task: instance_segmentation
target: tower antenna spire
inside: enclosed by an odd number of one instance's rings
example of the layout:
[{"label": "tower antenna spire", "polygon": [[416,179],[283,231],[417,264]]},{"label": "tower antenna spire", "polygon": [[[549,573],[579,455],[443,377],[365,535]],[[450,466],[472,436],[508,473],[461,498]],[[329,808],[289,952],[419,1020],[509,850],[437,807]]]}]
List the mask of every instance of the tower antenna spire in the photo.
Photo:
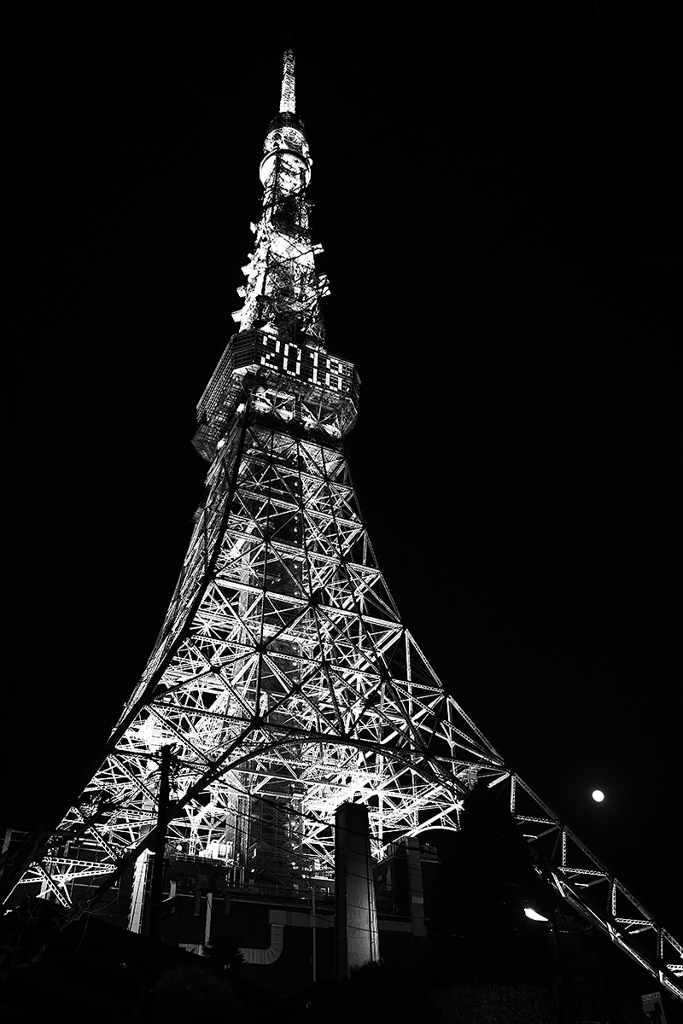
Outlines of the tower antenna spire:
[{"label": "tower antenna spire", "polygon": [[290,48],[284,52],[283,59],[283,74],[281,92],[280,113],[295,113],[295,79],[294,75],[295,61],[294,51]]}]

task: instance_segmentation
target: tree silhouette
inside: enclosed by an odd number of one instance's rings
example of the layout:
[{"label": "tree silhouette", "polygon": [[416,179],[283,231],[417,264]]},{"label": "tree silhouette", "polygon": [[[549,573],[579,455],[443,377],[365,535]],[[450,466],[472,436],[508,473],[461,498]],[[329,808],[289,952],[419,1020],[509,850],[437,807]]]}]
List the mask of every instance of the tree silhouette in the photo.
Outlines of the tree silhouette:
[{"label": "tree silhouette", "polygon": [[494,981],[511,984],[546,984],[552,969],[552,958],[547,929],[525,918],[524,907],[532,907],[542,911],[549,903],[551,892],[534,871],[529,849],[497,791],[479,782],[466,798],[462,818],[462,830],[448,843],[441,845],[441,890],[437,913],[433,923],[433,945],[447,948],[451,976],[464,981]]},{"label": "tree silhouette", "polygon": [[211,967],[217,974],[222,975],[228,974],[233,978],[241,975],[245,962],[244,957],[235,940],[226,937],[218,936],[214,941],[203,946],[203,954]]}]

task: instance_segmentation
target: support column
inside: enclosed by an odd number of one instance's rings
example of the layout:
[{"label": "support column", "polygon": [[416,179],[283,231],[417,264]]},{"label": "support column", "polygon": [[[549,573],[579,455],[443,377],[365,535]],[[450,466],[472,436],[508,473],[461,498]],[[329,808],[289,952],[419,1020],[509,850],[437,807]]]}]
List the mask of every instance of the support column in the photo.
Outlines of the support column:
[{"label": "support column", "polygon": [[352,969],[379,960],[378,930],[371,856],[368,814],[365,805],[344,803],[336,811],[335,864],[336,890],[336,948],[337,978],[342,979],[347,977]]},{"label": "support column", "polygon": [[413,937],[421,938],[425,936],[426,932],[424,916],[424,897],[419,842],[416,837],[410,837],[406,843],[409,909]]}]

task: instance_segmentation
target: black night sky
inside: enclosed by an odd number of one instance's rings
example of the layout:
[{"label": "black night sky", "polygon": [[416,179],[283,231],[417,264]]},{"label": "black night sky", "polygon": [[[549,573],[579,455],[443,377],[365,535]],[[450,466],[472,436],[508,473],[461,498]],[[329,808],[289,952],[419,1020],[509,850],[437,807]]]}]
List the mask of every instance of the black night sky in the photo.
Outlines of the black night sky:
[{"label": "black night sky", "polygon": [[[353,6],[323,6],[305,23],[236,18],[231,4],[127,4],[23,26],[17,37],[12,231],[6,381],[11,407],[7,496],[10,618],[6,620],[2,823],[28,828],[76,795],[80,771],[99,749],[145,664],[177,577],[203,490],[204,465],[191,447],[195,405],[235,325],[230,316],[260,207],[258,171],[264,127],[278,109],[281,50],[292,44],[297,54],[297,97],[314,158],[312,227],[333,292],[325,305],[330,351],[355,362],[362,381],[360,420],[349,441],[352,470],[381,566],[406,622],[447,687],[512,766],[680,939],[683,931],[680,884],[681,512],[680,184],[675,140],[681,129],[674,25],[641,4],[637,18],[618,4],[478,4],[428,18],[364,22]],[[600,807],[589,798],[596,785],[608,794]]]}]

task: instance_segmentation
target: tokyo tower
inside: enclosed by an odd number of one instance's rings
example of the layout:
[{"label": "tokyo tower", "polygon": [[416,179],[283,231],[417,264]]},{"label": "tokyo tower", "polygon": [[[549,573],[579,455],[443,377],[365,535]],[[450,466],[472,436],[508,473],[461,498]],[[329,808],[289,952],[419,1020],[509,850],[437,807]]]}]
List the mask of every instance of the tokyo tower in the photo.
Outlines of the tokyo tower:
[{"label": "tokyo tower", "polygon": [[139,932],[158,813],[161,749],[171,745],[173,769],[167,841],[170,849],[223,862],[241,885],[264,883],[295,887],[307,879],[334,876],[334,813],[341,803],[355,801],[367,806],[375,855],[381,857],[388,844],[436,829],[459,830],[463,798],[477,781],[505,789],[511,812],[548,879],[563,899],[642,965],[669,991],[683,997],[683,948],[507,765],[502,757],[443,686],[399,614],[374,555],[351,478],[343,444],[358,414],[359,379],[353,364],[328,351],[320,303],[329,287],[315,265],[322,248],[311,239],[307,193],[312,164],[303,122],[296,112],[293,52],[285,52],[280,109],[267,128],[260,170],[264,201],[240,294],[244,304],[233,316],[240,329],[231,338],[197,406],[196,450],[208,462],[207,491],[169,609],[148,663],[108,741],[106,756],[79,800],[63,817],[45,858],[30,865],[22,880],[66,907],[93,907],[112,886],[126,896],[129,928]]}]

